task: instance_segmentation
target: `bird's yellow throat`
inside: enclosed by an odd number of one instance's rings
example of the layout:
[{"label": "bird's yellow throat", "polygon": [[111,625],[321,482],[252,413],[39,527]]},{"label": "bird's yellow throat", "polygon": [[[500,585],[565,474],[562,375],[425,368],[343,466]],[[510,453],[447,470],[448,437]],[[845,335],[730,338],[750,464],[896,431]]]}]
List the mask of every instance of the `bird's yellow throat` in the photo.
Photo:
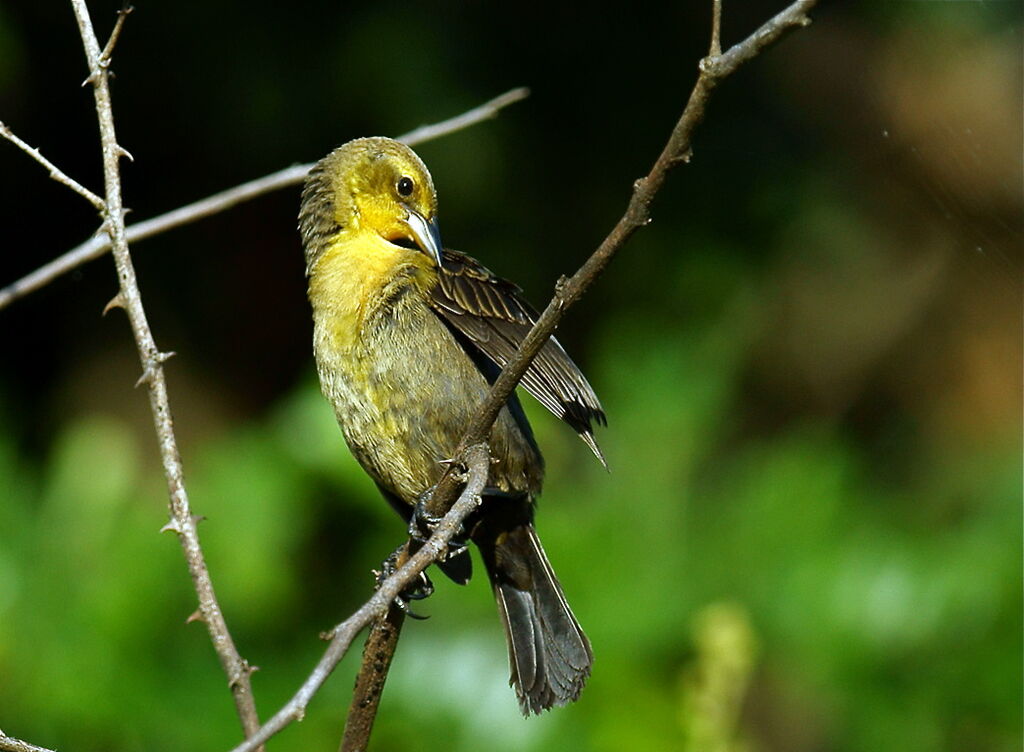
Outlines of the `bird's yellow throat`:
[{"label": "bird's yellow throat", "polygon": [[376,233],[357,225],[342,231],[330,241],[313,266],[309,278],[309,296],[316,302],[314,314],[325,319],[321,322],[329,331],[336,347],[347,350],[351,348],[369,316],[411,284],[417,293],[425,296],[437,279],[430,259],[421,252],[394,245]]}]

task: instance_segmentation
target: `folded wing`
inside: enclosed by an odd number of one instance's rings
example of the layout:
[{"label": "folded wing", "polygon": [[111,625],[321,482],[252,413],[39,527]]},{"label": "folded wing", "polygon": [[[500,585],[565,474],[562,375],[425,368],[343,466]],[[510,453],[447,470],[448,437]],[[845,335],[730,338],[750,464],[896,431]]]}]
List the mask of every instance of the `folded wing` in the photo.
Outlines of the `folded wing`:
[{"label": "folded wing", "polygon": [[[524,300],[518,287],[494,275],[471,257],[445,249],[438,283],[432,292],[432,306],[437,313],[499,367],[504,367],[516,351],[537,318],[537,312]],[[606,424],[605,414],[593,390],[579,369],[553,336],[545,344],[526,372],[521,383],[534,398],[573,428],[604,464],[604,458],[593,436],[593,423]]]}]

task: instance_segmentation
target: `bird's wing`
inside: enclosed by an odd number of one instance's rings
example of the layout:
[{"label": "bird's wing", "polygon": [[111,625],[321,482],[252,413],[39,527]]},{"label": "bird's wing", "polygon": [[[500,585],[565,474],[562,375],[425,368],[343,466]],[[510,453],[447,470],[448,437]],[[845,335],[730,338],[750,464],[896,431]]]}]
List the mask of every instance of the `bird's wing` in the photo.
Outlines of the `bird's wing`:
[{"label": "bird's wing", "polygon": [[[445,248],[437,283],[432,292],[431,306],[445,321],[500,367],[504,367],[516,351],[537,318],[537,312],[524,300],[518,287],[494,275],[471,257]],[[524,375],[521,383],[533,397],[574,429],[604,464],[604,458],[593,436],[592,423],[606,424],[605,414],[593,390],[579,369],[553,336],[545,344]]]}]

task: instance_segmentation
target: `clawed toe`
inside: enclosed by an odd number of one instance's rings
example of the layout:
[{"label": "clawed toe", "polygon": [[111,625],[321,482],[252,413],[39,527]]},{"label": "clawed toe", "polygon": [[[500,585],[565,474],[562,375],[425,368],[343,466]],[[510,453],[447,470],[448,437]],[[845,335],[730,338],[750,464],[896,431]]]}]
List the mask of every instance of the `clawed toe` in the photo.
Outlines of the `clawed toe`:
[{"label": "clawed toe", "polygon": [[[428,598],[434,591],[434,587],[428,575],[424,572],[420,572],[412,582],[396,595],[393,602],[398,608],[412,618],[425,621],[428,617],[414,613],[410,608],[410,602]],[[404,548],[403,544],[384,561],[380,572],[375,572],[377,588],[398,569],[398,558]]]}]

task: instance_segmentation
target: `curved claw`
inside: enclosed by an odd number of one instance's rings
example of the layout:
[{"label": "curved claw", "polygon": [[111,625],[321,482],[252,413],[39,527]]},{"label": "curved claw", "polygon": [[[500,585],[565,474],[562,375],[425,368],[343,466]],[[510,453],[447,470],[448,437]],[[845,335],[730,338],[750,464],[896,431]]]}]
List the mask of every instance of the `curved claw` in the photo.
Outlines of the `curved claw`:
[{"label": "curved claw", "polygon": [[[409,522],[408,533],[410,537],[416,544],[421,546],[431,537],[443,520],[443,517],[434,516],[427,511],[427,504],[435,488],[431,487],[422,493],[414,506]],[[464,529],[450,540],[444,556],[437,564],[444,570],[443,564],[465,554],[468,549],[467,536]]]},{"label": "curved claw", "polygon": [[[425,572],[420,572],[414,581],[409,584],[395,597],[394,602],[397,607],[412,618],[425,621],[429,617],[416,614],[410,610],[409,605],[411,601],[424,600],[434,593],[434,587],[430,579]],[[376,584],[379,589],[382,583],[396,571],[398,558],[404,548],[404,544],[394,551],[383,563],[380,571],[376,572]]]}]

